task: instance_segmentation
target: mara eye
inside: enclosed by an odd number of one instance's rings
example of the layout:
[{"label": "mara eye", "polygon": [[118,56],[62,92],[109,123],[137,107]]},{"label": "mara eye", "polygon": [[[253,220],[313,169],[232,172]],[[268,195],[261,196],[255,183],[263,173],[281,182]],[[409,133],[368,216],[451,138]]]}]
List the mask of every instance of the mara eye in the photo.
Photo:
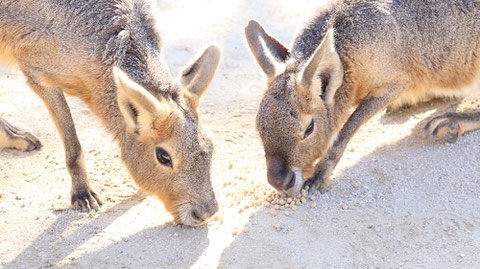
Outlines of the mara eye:
[{"label": "mara eye", "polygon": [[314,121],[313,118],[306,130],[304,134],[304,138],[303,139],[307,138],[313,131],[314,129]]},{"label": "mara eye", "polygon": [[172,161],[170,156],[163,148],[157,147],[155,150],[157,160],[163,165],[172,168]]}]

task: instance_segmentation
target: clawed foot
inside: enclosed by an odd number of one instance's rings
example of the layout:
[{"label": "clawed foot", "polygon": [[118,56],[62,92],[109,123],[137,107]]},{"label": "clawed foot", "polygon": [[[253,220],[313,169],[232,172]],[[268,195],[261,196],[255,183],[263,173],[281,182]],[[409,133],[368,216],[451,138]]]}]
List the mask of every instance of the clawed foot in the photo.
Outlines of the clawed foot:
[{"label": "clawed foot", "polygon": [[455,143],[460,136],[461,136],[462,132],[460,125],[457,120],[454,119],[454,113],[447,113],[445,114],[434,118],[428,122],[424,129],[424,135],[429,138],[434,139],[442,140],[449,143]]},{"label": "clawed foot", "polygon": [[0,146],[7,148],[11,148],[23,151],[32,151],[41,148],[41,142],[35,136],[28,132],[24,132],[10,124],[0,118],[0,141],[3,136],[3,141],[1,141]]},{"label": "clawed foot", "polygon": [[315,177],[308,180],[304,183],[304,187],[309,185],[309,189],[312,190],[318,190],[321,194],[325,194],[329,189],[332,183],[329,177],[325,178],[324,178],[321,176],[316,175]]},{"label": "clawed foot", "polygon": [[83,212],[86,212],[93,209],[94,210],[98,210],[103,204],[101,200],[98,195],[94,192],[92,191],[90,187],[85,187],[83,188],[79,188],[74,191],[72,191],[71,200],[71,205],[73,209],[80,210]]},{"label": "clawed foot", "polygon": [[308,185],[311,190],[319,190],[321,194],[322,194],[326,193],[329,189],[332,183],[331,179],[330,178],[331,170],[330,166],[328,162],[323,162],[316,165],[316,172],[313,178],[312,178],[308,180],[304,183],[304,187]]}]

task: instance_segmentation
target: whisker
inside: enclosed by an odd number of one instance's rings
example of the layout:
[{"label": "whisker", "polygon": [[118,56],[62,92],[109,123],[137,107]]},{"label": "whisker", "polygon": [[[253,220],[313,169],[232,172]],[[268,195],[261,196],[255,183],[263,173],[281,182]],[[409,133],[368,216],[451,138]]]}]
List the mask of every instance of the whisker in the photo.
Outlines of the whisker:
[{"label": "whisker", "polygon": [[191,204],[188,200],[178,200],[173,204],[168,207],[168,211],[174,216],[174,222],[177,223],[185,223],[189,217],[189,215]]}]

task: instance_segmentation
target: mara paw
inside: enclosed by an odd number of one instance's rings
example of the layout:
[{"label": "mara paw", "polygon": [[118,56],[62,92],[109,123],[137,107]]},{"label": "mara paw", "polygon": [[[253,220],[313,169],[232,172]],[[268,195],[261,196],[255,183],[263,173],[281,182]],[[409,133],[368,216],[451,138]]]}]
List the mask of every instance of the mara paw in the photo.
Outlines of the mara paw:
[{"label": "mara paw", "polygon": [[328,178],[329,177],[325,178],[319,175],[314,176],[316,177],[310,179],[306,181],[303,188],[304,188],[309,185],[309,189],[312,190],[317,190],[322,194],[324,194],[329,191],[332,181]]},{"label": "mara paw", "polygon": [[92,210],[98,210],[103,204],[99,196],[93,191],[92,191],[90,187],[85,187],[87,188],[79,188],[73,191],[72,190],[71,201],[71,205],[72,209],[79,210],[83,211],[81,212],[86,212]]},{"label": "mara paw", "polygon": [[447,113],[440,116],[435,117],[429,121],[426,125],[424,129],[424,135],[429,138],[444,141],[450,143],[455,143],[462,134],[463,133],[459,122],[456,118],[454,113]]},{"label": "mara paw", "polygon": [[21,131],[21,130],[11,125],[4,121],[0,122],[0,147],[15,149],[22,151],[31,151],[42,148],[41,142],[35,136],[28,132]]}]

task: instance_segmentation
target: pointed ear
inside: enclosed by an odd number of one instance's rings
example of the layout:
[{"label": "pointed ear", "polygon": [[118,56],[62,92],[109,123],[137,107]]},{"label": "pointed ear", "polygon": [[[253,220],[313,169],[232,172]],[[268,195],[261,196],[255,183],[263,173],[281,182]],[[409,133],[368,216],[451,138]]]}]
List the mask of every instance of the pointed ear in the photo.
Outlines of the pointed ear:
[{"label": "pointed ear", "polygon": [[182,73],[180,80],[181,85],[189,94],[194,104],[195,109],[197,109],[200,98],[203,94],[212,80],[220,60],[221,56],[221,50],[217,46],[213,45],[207,48],[197,60],[185,69]]},{"label": "pointed ear", "polygon": [[253,20],[251,20],[245,29],[245,33],[248,44],[255,58],[260,66],[267,76],[269,80],[275,77],[275,76],[278,71],[278,66],[285,62],[285,61],[289,55],[288,50],[278,41],[266,33],[265,31],[259,23]]},{"label": "pointed ear", "polygon": [[115,66],[113,72],[117,88],[117,101],[120,111],[123,116],[129,131],[138,135],[144,139],[153,139],[158,136],[160,130],[169,130],[168,121],[171,121],[170,116],[170,110],[166,101],[160,101],[140,85],[128,77],[128,75]]},{"label": "pointed ear", "polygon": [[329,29],[321,43],[317,48],[299,75],[298,80],[300,94],[306,96],[310,96],[313,94],[319,94],[326,104],[333,104],[334,96],[338,88],[342,85],[344,72],[343,65],[339,56],[335,49],[334,42],[333,29]]}]

